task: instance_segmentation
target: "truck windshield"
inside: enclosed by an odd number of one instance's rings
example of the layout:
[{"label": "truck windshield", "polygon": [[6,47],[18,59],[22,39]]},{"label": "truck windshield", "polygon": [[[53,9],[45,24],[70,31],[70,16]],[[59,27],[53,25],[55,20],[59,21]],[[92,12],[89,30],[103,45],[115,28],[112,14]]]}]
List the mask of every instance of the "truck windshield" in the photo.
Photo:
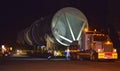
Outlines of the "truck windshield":
[{"label": "truck windshield", "polygon": [[99,36],[95,35],[93,37],[95,42],[96,41],[106,41],[107,39],[107,37],[105,36]]},{"label": "truck windshield", "polygon": [[112,45],[104,45],[103,50],[104,48],[104,52],[112,52],[113,50],[113,49]]}]

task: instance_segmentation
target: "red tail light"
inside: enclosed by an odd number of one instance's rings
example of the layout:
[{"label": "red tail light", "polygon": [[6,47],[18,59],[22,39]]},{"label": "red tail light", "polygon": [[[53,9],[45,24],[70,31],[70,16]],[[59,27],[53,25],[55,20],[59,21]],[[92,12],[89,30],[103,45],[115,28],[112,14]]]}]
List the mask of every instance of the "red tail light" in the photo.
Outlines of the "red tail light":
[{"label": "red tail light", "polygon": [[9,54],[11,54],[10,51]]},{"label": "red tail light", "polygon": [[1,53],[4,54],[4,52]]}]

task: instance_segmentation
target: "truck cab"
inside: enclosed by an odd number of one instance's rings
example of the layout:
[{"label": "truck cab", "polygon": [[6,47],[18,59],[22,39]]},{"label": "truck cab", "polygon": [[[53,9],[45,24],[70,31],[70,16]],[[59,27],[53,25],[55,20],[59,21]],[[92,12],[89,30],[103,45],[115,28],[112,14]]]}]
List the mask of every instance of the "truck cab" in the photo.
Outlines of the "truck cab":
[{"label": "truck cab", "polygon": [[114,60],[118,59],[118,56],[117,51],[113,46],[113,44],[110,39],[109,36],[104,34],[91,31],[83,33],[80,45],[78,42],[75,44],[76,43],[72,44],[72,48],[75,48],[71,50],[75,50],[73,51],[75,52],[71,51],[71,57],[72,59],[76,59],[78,60],[82,58],[82,59],[86,58],[92,60],[90,61],[103,60]]},{"label": "truck cab", "polygon": [[98,60],[105,59],[117,59],[118,58],[117,51],[113,46],[113,44],[110,39],[108,35],[103,34],[99,33],[90,33],[92,34],[88,33],[85,33],[85,39],[84,37],[85,41],[85,43],[84,41],[85,45],[84,49],[86,50],[90,50],[89,54],[90,52],[90,60],[97,60],[100,59]]}]

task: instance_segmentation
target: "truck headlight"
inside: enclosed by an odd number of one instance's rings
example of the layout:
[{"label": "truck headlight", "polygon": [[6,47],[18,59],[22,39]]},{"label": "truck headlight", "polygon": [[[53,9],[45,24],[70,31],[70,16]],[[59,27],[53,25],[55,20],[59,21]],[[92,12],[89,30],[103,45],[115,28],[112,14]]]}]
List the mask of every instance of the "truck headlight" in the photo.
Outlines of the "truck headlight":
[{"label": "truck headlight", "polygon": [[112,51],[116,53],[118,51],[116,49],[112,49],[114,50]]}]

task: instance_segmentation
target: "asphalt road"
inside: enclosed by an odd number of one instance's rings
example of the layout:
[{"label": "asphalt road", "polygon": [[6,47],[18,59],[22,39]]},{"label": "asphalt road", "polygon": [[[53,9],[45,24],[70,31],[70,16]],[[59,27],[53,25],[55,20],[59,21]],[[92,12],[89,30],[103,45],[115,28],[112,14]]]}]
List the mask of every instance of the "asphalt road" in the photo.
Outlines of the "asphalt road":
[{"label": "asphalt road", "polygon": [[120,71],[120,61],[112,62],[98,62],[82,61],[75,61],[67,60],[69,61],[63,60],[7,60],[0,64],[0,71]]}]

